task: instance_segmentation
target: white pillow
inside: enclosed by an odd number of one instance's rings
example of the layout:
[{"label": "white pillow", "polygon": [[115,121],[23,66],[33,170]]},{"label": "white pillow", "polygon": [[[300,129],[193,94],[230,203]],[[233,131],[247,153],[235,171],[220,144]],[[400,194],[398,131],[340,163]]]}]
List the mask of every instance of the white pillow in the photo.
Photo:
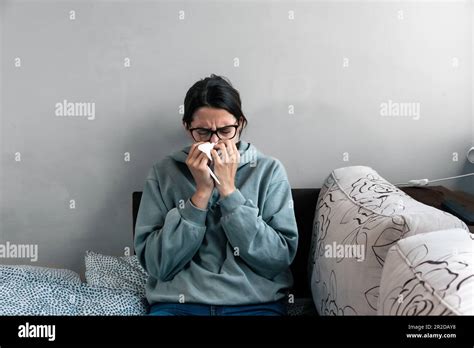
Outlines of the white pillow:
[{"label": "white pillow", "polygon": [[[380,282],[385,258],[389,248],[405,237],[443,229],[460,228],[468,232],[467,226],[459,219],[447,213],[416,201],[380,176],[372,168],[364,166],[351,166],[334,170],[326,180],[320,192],[317,204],[313,228],[309,269],[311,277],[311,288],[316,308],[321,315],[376,315],[377,310]],[[359,256],[362,261],[356,261]]]},{"label": "white pillow", "polygon": [[412,236],[401,240],[389,250],[383,271],[380,290],[378,314],[385,315],[474,315],[474,236],[461,229],[452,229]]}]

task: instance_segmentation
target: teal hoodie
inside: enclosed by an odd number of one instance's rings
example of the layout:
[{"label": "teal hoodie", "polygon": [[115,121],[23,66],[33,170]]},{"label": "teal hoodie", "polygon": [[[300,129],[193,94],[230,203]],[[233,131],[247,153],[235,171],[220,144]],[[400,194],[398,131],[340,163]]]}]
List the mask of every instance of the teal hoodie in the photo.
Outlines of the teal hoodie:
[{"label": "teal hoodie", "polygon": [[289,267],[295,256],[298,242],[298,233],[294,212],[290,186],[284,166],[278,159],[263,155],[253,144],[240,140],[237,144],[241,159],[236,174],[235,182],[236,190],[222,199],[215,187],[206,210],[197,207],[189,200],[196,190],[195,180],[185,162],[191,145],[167,156],[152,167],[146,179],[135,228],[134,246],[139,261],[149,275],[146,287],[147,300],[151,304],[159,302],[212,304],[217,305],[238,305],[262,303],[280,300],[287,295],[289,289],[293,284],[293,278]]}]

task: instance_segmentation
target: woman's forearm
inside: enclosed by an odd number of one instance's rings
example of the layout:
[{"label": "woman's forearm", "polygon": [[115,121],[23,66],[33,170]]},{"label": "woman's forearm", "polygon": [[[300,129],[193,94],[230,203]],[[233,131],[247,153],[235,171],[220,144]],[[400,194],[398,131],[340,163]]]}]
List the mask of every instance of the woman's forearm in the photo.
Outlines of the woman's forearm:
[{"label": "woman's forearm", "polygon": [[191,202],[197,207],[204,210],[207,209],[207,206],[212,193],[212,190],[210,193],[204,192],[197,190],[193,195],[191,198]]}]

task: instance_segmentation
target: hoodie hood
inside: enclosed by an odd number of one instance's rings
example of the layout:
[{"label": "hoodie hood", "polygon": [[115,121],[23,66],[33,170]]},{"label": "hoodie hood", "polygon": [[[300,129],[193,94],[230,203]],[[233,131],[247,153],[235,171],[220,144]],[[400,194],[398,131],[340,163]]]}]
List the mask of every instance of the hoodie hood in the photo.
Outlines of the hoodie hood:
[{"label": "hoodie hood", "polygon": [[[238,168],[250,162],[256,162],[257,158],[257,150],[254,145],[243,140],[239,140],[236,144],[237,149],[239,150],[240,156],[240,162]],[[171,154],[170,157],[176,161],[181,162],[185,162],[189,153],[190,147],[191,149],[192,144],[191,144]]]}]

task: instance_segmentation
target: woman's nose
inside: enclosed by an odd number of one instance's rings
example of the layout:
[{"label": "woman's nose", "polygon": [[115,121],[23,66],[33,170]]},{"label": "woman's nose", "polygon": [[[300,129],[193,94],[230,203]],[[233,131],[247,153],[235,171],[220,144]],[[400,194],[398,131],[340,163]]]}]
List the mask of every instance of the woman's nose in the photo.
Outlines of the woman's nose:
[{"label": "woman's nose", "polygon": [[213,134],[210,139],[209,142],[216,143],[220,140],[219,139],[217,135],[215,134]]}]

